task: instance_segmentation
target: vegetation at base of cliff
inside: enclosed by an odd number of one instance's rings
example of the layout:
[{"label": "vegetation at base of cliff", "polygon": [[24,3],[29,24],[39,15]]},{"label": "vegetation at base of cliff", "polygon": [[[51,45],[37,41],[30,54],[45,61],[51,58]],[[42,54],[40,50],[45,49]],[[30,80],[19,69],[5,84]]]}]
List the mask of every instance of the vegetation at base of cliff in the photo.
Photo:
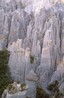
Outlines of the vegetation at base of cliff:
[{"label": "vegetation at base of cliff", "polygon": [[57,80],[53,82],[54,83],[49,84],[47,89],[49,92],[49,94],[47,93],[45,89],[44,89],[37,87],[37,91],[36,98],[64,98],[64,95],[60,93],[58,86],[59,86],[59,82]]},{"label": "vegetation at base of cliff", "polygon": [[49,95],[41,88],[37,87],[37,91],[36,98],[49,98]]},{"label": "vegetation at base of cliff", "polygon": [[60,93],[59,88],[59,82],[57,80],[52,83],[48,85],[48,89],[51,93],[52,95],[50,96],[54,96],[50,98],[64,98],[64,95]]},{"label": "vegetation at base of cliff", "polygon": [[6,50],[2,50],[1,52],[0,50],[0,98],[3,92],[6,88],[9,83],[11,83],[10,77],[9,74],[8,62],[10,53]]},{"label": "vegetation at base of cliff", "polygon": [[34,56],[30,55],[30,63],[33,64],[34,62]]},{"label": "vegetation at base of cliff", "polygon": [[55,81],[49,85],[48,86],[48,90],[49,90],[54,93],[57,92],[59,92],[58,85],[59,84],[57,80]]}]

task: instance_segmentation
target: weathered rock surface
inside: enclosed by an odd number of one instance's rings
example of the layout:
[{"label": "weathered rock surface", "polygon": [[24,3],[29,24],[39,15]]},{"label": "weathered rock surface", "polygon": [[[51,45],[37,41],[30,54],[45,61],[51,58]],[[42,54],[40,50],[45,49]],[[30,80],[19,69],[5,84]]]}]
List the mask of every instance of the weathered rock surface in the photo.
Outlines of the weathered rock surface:
[{"label": "weathered rock surface", "polygon": [[[11,76],[15,81],[20,81],[24,83],[26,80],[26,75],[32,70],[38,78],[37,82],[41,85],[42,88],[46,88],[48,85],[49,84],[56,80],[60,82],[64,76],[64,4],[60,2],[62,1],[63,3],[64,1],[61,0],[57,3],[58,0],[56,1],[50,2],[47,0],[42,4],[43,0],[38,0],[38,2],[35,0],[28,0],[27,2],[22,0],[11,0],[6,2],[3,0],[1,0],[0,3],[0,50],[7,48],[10,52],[9,64]],[[46,8],[45,3],[47,2],[48,6]],[[29,81],[32,86],[32,82]],[[34,4],[33,1],[38,3],[36,3]],[[38,6],[41,4],[41,7]],[[31,60],[32,62],[32,63],[30,62]],[[39,7],[38,9],[36,8]],[[31,56],[32,58],[29,57]],[[35,85],[34,86],[35,88]]]}]

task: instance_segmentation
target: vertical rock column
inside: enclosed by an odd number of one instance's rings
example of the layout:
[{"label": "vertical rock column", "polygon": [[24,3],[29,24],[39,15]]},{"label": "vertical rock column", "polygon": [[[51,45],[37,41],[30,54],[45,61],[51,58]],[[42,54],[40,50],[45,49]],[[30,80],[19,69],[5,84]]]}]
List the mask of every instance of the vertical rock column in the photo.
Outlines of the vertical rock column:
[{"label": "vertical rock column", "polygon": [[35,83],[39,80],[38,79],[36,75],[32,69],[29,73],[29,74],[26,75],[26,85],[27,83],[29,87],[28,90],[27,97],[34,98],[36,98],[36,89],[37,83]]},{"label": "vertical rock column", "polygon": [[26,70],[28,70],[29,72],[30,66],[28,65],[30,65],[29,61],[30,63],[29,58],[30,52],[29,48],[24,49],[23,47],[22,49],[22,40],[20,39],[19,38],[15,44],[15,42],[11,45],[8,47],[8,51],[9,50],[11,54],[9,60],[9,64],[11,75],[13,79],[13,80],[18,81],[22,81],[20,82],[25,83],[25,78]]}]

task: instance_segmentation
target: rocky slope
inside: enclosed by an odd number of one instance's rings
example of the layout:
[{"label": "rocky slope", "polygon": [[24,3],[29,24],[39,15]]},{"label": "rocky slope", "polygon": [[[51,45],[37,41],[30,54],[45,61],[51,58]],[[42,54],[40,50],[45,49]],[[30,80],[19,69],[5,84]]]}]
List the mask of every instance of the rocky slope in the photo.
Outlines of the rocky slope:
[{"label": "rocky slope", "polygon": [[[28,74],[32,71],[34,71],[36,74],[38,78],[38,83],[43,87],[41,88],[46,88],[48,85],[49,84],[56,80],[59,82],[64,78],[64,33],[64,4],[59,2],[57,3],[56,3],[57,1],[56,0],[51,3],[49,1],[48,7],[44,6],[47,1],[48,3],[48,0],[42,5],[43,0],[39,3],[39,1],[36,3],[35,4],[30,0],[27,2],[20,0],[13,0],[5,2],[6,1],[2,0],[0,2],[0,50],[5,49],[3,48],[8,48],[8,49],[10,52],[9,65],[12,79],[16,81],[20,81],[24,83],[26,81],[27,74]],[[40,3],[42,6],[39,7]],[[35,3],[37,1],[35,0],[34,0]],[[34,79],[31,80],[34,81]],[[64,2],[63,0],[62,2]],[[31,61],[32,59],[32,63]]]}]

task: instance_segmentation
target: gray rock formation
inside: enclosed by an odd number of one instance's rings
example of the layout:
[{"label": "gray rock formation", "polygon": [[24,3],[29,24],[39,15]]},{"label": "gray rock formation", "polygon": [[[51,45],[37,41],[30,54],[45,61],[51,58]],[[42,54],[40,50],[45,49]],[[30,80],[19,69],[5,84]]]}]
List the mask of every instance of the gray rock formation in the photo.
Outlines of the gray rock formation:
[{"label": "gray rock formation", "polygon": [[[0,7],[0,50],[7,48],[10,52],[9,64],[11,76],[13,79],[13,80],[17,81],[26,82],[26,75],[33,70],[33,71],[36,75],[38,78],[38,82],[40,86],[46,88],[48,85],[49,84],[56,80],[60,82],[61,80],[64,76],[64,4],[62,2],[57,2],[56,0],[52,2],[50,2],[47,0],[42,4],[43,0],[38,0],[38,2],[35,0],[28,0],[27,2],[24,0],[12,0],[5,2],[5,0],[1,0]],[[45,7],[43,4],[47,3],[45,2],[48,2],[49,6]],[[32,82],[28,81],[30,82],[30,89],[32,84]],[[43,6],[39,7],[39,5],[40,4]],[[34,5],[33,2],[36,2]],[[35,88],[35,85],[34,86]]]},{"label": "gray rock formation", "polygon": [[19,92],[15,94],[9,95],[11,94],[7,94],[6,98],[17,98],[15,97],[20,98],[26,98],[26,91],[22,92]]},{"label": "gray rock formation", "polygon": [[36,98],[36,85],[37,87],[36,83],[38,80],[38,78],[32,69],[26,76],[26,82],[29,87],[28,90],[27,97],[34,98]]}]

